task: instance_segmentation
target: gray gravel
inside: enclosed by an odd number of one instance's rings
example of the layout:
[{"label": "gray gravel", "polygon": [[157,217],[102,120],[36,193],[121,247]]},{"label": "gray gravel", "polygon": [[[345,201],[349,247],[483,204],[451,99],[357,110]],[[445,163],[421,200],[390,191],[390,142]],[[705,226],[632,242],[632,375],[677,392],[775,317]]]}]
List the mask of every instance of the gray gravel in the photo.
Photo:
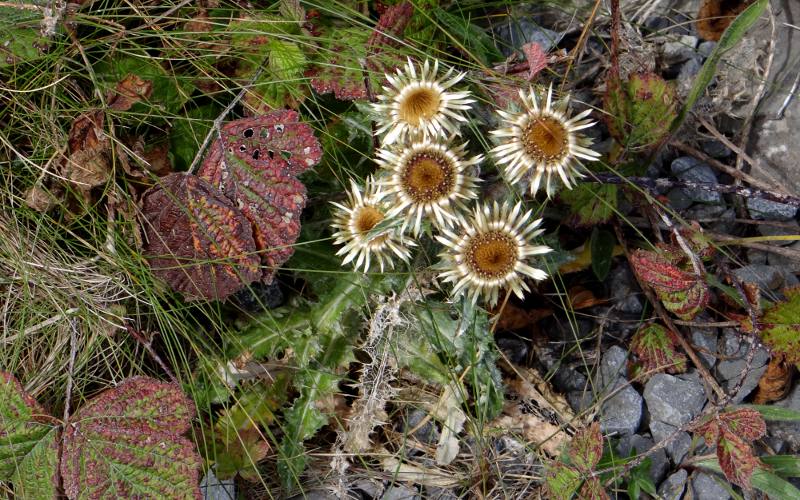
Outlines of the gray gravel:
[{"label": "gray gravel", "polygon": [[658,489],[658,493],[661,499],[666,500],[679,500],[681,499],[686,488],[686,486],[688,475],[685,469],[679,469],[678,471],[672,474],[662,483]]},{"label": "gray gravel", "polygon": [[697,375],[691,376],[683,375],[679,377],[666,374],[656,374],[645,384],[644,396],[651,418],[675,426],[680,426],[688,422],[701,411],[706,400],[705,393]]}]

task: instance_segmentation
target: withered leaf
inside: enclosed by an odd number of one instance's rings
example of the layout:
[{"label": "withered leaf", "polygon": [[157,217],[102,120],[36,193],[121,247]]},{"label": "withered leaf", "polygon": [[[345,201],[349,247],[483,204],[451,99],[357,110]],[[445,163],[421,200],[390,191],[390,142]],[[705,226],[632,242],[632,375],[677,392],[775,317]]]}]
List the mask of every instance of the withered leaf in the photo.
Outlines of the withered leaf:
[{"label": "withered leaf", "polygon": [[145,252],[154,274],[165,281],[175,290],[184,294],[187,299],[211,299],[222,300],[260,277],[259,261],[250,223],[236,206],[218,190],[201,178],[185,173],[173,173],[161,179],[159,184],[146,192],[143,198],[144,229],[147,241]]},{"label": "withered leaf", "polygon": [[704,0],[701,5],[697,15],[696,26],[698,32],[703,39],[714,41],[718,41],[724,32],[738,14],[739,14],[753,2],[753,0]]},{"label": "withered leaf", "polygon": [[137,75],[131,73],[118,83],[113,91],[111,91],[107,101],[108,107],[115,110],[126,111],[130,109],[133,105],[142,100],[148,99],[152,93],[153,89],[153,85],[152,81],[142,79]]},{"label": "withered leaf", "polygon": [[792,366],[786,362],[785,356],[781,354],[776,354],[770,361],[765,371],[759,381],[757,391],[754,397],[754,404],[765,404],[770,402],[779,400],[786,396],[791,386],[793,370]]},{"label": "withered leaf", "polygon": [[73,123],[68,138],[68,148],[69,154],[62,167],[62,175],[74,184],[82,193],[87,194],[91,188],[105,184],[110,176],[110,142],[103,129],[104,123],[104,114],[102,110],[96,110],[79,116]]}]

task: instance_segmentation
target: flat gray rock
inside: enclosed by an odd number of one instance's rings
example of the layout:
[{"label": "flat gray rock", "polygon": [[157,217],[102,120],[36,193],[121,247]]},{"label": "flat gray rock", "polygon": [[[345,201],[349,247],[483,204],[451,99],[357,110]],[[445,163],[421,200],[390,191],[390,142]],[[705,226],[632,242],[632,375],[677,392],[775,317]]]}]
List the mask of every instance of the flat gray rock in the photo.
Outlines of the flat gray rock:
[{"label": "flat gray rock", "polygon": [[645,384],[644,397],[652,420],[663,422],[677,427],[687,423],[701,411],[706,400],[705,392],[697,376],[682,378],[666,374],[656,374]]},{"label": "flat gray rock", "polygon": [[[666,452],[673,464],[678,465],[685,459],[690,449],[692,440],[688,432],[680,432],[678,436],[665,447]],[[665,439],[679,428],[656,420],[652,420],[649,426],[654,440],[657,444]]]},{"label": "flat gray rock", "polygon": [[[691,157],[678,157],[671,164],[671,172],[680,180],[690,182],[709,184],[713,184],[717,183],[717,178],[714,172],[708,164]],[[682,189],[685,196],[693,201],[702,203],[713,204],[722,204],[722,199],[721,194],[715,191],[710,191],[702,189]]]},{"label": "flat gray rock", "polygon": [[[746,359],[750,344],[742,341],[741,335],[733,329],[725,328],[720,341],[720,349],[723,359],[718,362],[716,369],[717,377],[726,391],[731,390],[738,380],[743,370],[746,366]],[[740,390],[731,402],[739,403],[757,386],[758,382],[765,370],[769,357],[768,352],[762,347],[758,347]]]},{"label": "flat gray rock", "polygon": [[200,488],[203,500],[235,500],[237,497],[235,484],[233,479],[219,480],[215,475],[212,469],[209,469],[200,484]]}]

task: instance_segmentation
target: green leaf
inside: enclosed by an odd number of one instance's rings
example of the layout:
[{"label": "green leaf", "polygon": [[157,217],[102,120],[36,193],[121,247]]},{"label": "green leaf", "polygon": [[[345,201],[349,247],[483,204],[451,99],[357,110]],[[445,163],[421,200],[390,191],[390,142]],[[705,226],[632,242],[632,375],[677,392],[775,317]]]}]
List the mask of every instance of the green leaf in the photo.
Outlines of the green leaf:
[{"label": "green leaf", "polygon": [[503,56],[492,39],[483,29],[472,23],[463,15],[454,15],[436,6],[432,11],[433,16],[450,39],[448,42],[472,56],[482,64],[487,66],[496,61],[502,60]]},{"label": "green leaf", "polygon": [[800,421],[800,412],[795,410],[768,405],[739,405],[739,407],[756,409],[762,415],[765,420],[774,421]]},{"label": "green leaf", "polygon": [[594,469],[602,456],[603,448],[603,439],[598,422],[594,422],[587,427],[579,430],[573,437],[568,450],[568,454],[571,464],[578,468],[581,472],[588,473]]},{"label": "green leaf", "polygon": [[182,107],[189,99],[195,87],[190,80],[171,74],[146,54],[138,55],[120,55],[100,62],[93,67],[100,85],[104,93],[112,92],[119,82],[125,79],[128,75],[133,74],[144,80],[152,82],[152,92],[148,100],[137,102],[130,111],[132,117],[134,113],[145,114],[149,120],[155,115],[183,115]]},{"label": "green leaf", "polygon": [[175,120],[169,135],[170,143],[170,152],[173,156],[173,162],[176,171],[183,171],[188,169],[211,128],[220,111],[217,106],[209,104],[190,109],[185,116]]},{"label": "green leaf", "polygon": [[654,73],[633,73],[625,83],[611,77],[607,83],[607,90],[604,100],[604,107],[611,134],[620,144],[631,149],[646,149],[657,145],[668,135],[670,126],[677,114],[677,97],[672,85]]},{"label": "green leaf", "polygon": [[761,329],[761,338],[774,352],[784,354],[788,363],[793,363],[800,366],[800,286],[783,291],[787,300],[783,302],[778,302],[765,309],[759,320],[759,325]]},{"label": "green leaf", "polygon": [[572,227],[585,227],[598,225],[608,222],[613,216],[617,206],[618,192],[617,185],[582,183],[569,190],[564,189],[559,192],[560,199],[570,206],[570,214],[566,222]]},{"label": "green leaf", "polygon": [[14,376],[5,372],[0,372],[0,480],[11,481],[15,484],[15,491],[20,498],[54,498],[56,493],[55,484],[55,473],[58,459],[56,441],[59,429],[47,423],[49,417],[43,408],[26,392]]},{"label": "green leaf", "polygon": [[40,34],[43,17],[38,9],[23,8],[23,3],[19,1],[20,7],[8,6],[0,6],[0,69],[36,59],[42,56],[44,47],[50,42]]},{"label": "green leaf", "polygon": [[615,236],[610,232],[606,230],[602,230],[595,227],[592,231],[590,239],[590,247],[592,258],[592,269],[598,280],[603,281],[607,276],[610,270],[613,258],[613,254],[616,241]]},{"label": "green leaf", "polygon": [[192,442],[181,435],[189,429],[194,412],[194,405],[177,386],[145,377],[133,377],[93,398],[70,418],[65,426],[60,467],[65,492],[70,499],[83,498],[115,498],[148,497],[195,498],[199,496],[199,472],[201,461]]},{"label": "green leaf", "polygon": [[545,490],[547,494],[544,498],[563,499],[572,499],[581,486],[582,482],[581,474],[576,470],[562,462],[555,462],[549,469],[545,478]]},{"label": "green leaf", "polygon": [[674,132],[681,126],[696,102],[711,82],[716,71],[716,68],[724,54],[735,46],[744,36],[747,31],[760,17],[768,5],[768,0],[757,0],[744,10],[727,28],[714,48],[696,77],[682,109],[670,126],[670,132]]}]

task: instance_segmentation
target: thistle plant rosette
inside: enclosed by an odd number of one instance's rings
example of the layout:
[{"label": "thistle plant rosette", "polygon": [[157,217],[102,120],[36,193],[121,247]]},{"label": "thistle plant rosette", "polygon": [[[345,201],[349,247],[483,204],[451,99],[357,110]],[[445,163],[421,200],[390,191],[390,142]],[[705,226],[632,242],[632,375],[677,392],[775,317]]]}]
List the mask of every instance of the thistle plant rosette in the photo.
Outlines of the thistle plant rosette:
[{"label": "thistle plant rosette", "polygon": [[474,100],[470,98],[470,91],[455,92],[448,90],[462,80],[467,73],[457,73],[451,68],[442,76],[437,78],[439,67],[439,61],[434,59],[433,66],[427,59],[418,70],[409,57],[407,65],[402,70],[398,68],[395,75],[385,74],[389,85],[383,87],[383,94],[378,96],[379,102],[373,105],[378,125],[376,133],[383,136],[382,144],[387,145],[406,141],[415,137],[430,138],[458,134],[460,124],[468,121],[462,112],[469,109]]},{"label": "thistle plant rosette", "polygon": [[381,184],[386,188],[385,194],[392,201],[388,216],[401,216],[403,220],[401,232],[411,227],[412,234],[419,235],[423,216],[430,216],[439,227],[448,227],[458,221],[458,210],[466,210],[465,201],[475,199],[477,195],[475,188],[479,179],[465,172],[468,168],[478,164],[483,160],[482,154],[466,159],[466,143],[459,146],[450,146],[451,139],[446,142],[423,139],[402,147],[397,146],[379,150],[377,163],[388,174]]},{"label": "thistle plant rosette", "polygon": [[570,190],[577,177],[584,177],[582,160],[593,161],[599,160],[600,154],[590,149],[592,140],[577,132],[593,126],[596,122],[586,118],[592,110],[586,110],[571,118],[567,114],[569,96],[554,102],[552,84],[543,98],[531,87],[527,93],[520,89],[519,96],[524,108],[518,112],[497,111],[505,127],[491,132],[501,143],[490,151],[509,183],[514,183],[528,177],[530,181],[530,193],[535,196],[543,182],[548,197],[552,196],[559,179]]},{"label": "thistle plant rosette", "polygon": [[344,245],[336,254],[344,256],[343,265],[355,261],[356,270],[363,267],[364,272],[368,271],[372,259],[376,260],[382,273],[386,267],[394,269],[394,256],[406,262],[410,257],[409,246],[415,246],[414,242],[406,240],[396,224],[387,223],[391,217],[387,213],[387,205],[380,200],[383,196],[377,183],[370,176],[366,181],[363,193],[357,183],[352,178],[347,204],[332,202],[336,209],[331,227],[338,231],[333,234],[335,244]]},{"label": "thistle plant rosette", "polygon": [[479,296],[484,296],[490,307],[497,304],[500,290],[509,287],[521,300],[529,289],[524,280],[526,276],[538,281],[545,279],[548,273],[530,266],[525,262],[531,257],[553,251],[550,247],[533,245],[532,239],[543,232],[539,227],[541,219],[532,220],[532,210],[523,213],[521,202],[512,207],[507,204],[500,205],[496,202],[492,205],[476,206],[468,219],[462,217],[454,231],[443,229],[442,234],[435,237],[444,245],[440,266],[444,271],[439,275],[444,282],[455,283],[452,292],[454,298],[465,293],[474,305]]}]

